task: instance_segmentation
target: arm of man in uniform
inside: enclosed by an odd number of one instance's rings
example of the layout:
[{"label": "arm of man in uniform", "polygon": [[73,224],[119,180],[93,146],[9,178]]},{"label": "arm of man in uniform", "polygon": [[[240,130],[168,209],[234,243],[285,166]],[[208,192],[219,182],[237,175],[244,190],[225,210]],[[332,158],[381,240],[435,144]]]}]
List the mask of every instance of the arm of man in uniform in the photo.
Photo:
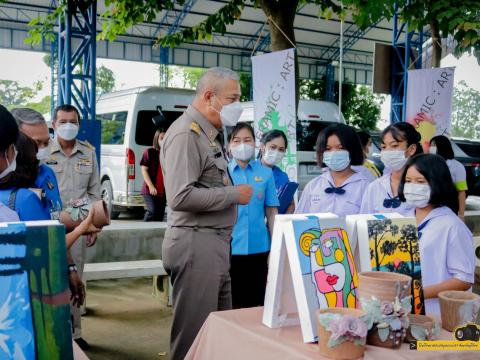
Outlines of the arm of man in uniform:
[{"label": "arm of man in uniform", "polygon": [[167,145],[165,149],[164,165],[165,177],[164,178],[168,206],[175,211],[187,211],[191,212],[210,211],[217,211],[229,208],[231,206],[238,203],[239,191],[233,186],[211,188],[199,188],[195,186],[202,173],[202,160],[194,138],[196,134],[192,132],[184,132],[176,135]]},{"label": "arm of man in uniform", "polygon": [[89,180],[87,191],[87,193],[88,197],[91,202],[96,201],[101,199],[100,180],[99,173],[99,169],[96,154],[94,150],[93,153],[92,159],[93,165],[93,170],[92,175]]}]

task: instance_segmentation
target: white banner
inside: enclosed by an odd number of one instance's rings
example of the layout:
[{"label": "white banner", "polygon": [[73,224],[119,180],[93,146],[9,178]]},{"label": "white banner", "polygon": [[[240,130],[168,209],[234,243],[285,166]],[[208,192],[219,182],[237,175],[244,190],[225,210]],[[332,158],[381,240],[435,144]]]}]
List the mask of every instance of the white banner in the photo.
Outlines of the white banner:
[{"label": "white banner", "polygon": [[275,129],[281,130],[286,134],[288,141],[288,147],[286,155],[279,167],[283,169],[288,174],[290,181],[297,181],[296,138],[296,121],[295,98],[295,65],[294,61],[295,51],[294,48],[253,57],[252,58],[253,92],[254,110],[255,120],[254,124],[257,146],[262,135],[270,130]]},{"label": "white banner", "polygon": [[426,151],[429,146],[429,142],[431,138],[437,135],[444,135],[449,136],[450,132],[451,118],[451,109],[455,67],[448,67],[446,68],[439,68],[415,70],[408,70],[408,77],[406,113],[405,118],[407,122],[412,124],[422,136],[422,146]]}]

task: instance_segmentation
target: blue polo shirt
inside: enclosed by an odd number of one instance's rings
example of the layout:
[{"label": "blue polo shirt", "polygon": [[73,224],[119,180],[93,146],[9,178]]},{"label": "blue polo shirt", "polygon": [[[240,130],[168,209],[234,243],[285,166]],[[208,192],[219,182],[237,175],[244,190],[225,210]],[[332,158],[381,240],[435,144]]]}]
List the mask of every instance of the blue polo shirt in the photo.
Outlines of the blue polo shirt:
[{"label": "blue polo shirt", "polygon": [[[35,193],[29,190],[24,188],[20,188],[17,192],[13,211],[17,212],[20,221],[50,220],[50,215],[46,209],[43,206],[41,201]],[[0,200],[4,205],[8,207],[9,203],[10,195],[14,188],[0,190]]]},{"label": "blue polo shirt", "polygon": [[33,187],[43,189],[45,194],[44,204],[43,204],[47,212],[49,212],[52,220],[58,220],[60,212],[62,209],[62,202],[60,197],[58,183],[54,172],[48,165],[42,164],[39,168],[39,172]]},{"label": "blue polo shirt", "polygon": [[250,185],[253,189],[253,194],[250,203],[246,205],[238,205],[238,212],[237,221],[234,227],[232,238],[232,255],[244,255],[268,252],[270,249],[271,242],[265,219],[266,216],[265,207],[278,207],[279,203],[276,191],[272,170],[264,166],[257,160],[251,160],[245,169],[242,169],[234,159],[229,164],[229,171],[233,181],[234,185]]},{"label": "blue polo shirt", "polygon": [[274,179],[275,181],[275,185],[277,192],[278,193],[283,187],[285,185],[290,182],[287,174],[277,166],[273,166],[272,170]]}]

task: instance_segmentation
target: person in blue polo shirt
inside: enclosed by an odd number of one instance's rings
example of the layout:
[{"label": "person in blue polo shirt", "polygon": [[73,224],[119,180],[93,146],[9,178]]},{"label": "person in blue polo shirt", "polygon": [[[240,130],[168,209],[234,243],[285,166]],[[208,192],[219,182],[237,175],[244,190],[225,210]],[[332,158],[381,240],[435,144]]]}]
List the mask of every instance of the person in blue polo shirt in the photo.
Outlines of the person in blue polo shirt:
[{"label": "person in blue polo shirt", "polygon": [[231,134],[229,146],[230,152],[233,158],[229,164],[229,173],[235,185],[245,184],[253,187],[253,196],[248,205],[238,205],[238,215],[232,236],[232,251],[230,272],[232,287],[232,302],[233,308],[240,308],[262,306],[264,301],[268,269],[267,261],[270,249],[274,220],[279,204],[272,170],[262,165],[259,160],[254,160],[255,144],[253,128],[246,123],[238,123],[234,128]]}]

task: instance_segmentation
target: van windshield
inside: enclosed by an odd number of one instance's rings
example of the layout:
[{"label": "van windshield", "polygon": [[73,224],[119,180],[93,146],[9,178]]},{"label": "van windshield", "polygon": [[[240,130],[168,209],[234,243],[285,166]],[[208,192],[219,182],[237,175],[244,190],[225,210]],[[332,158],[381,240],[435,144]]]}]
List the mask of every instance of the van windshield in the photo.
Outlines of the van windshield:
[{"label": "van windshield", "polygon": [[302,120],[298,120],[296,132],[297,132],[297,151],[315,151],[315,146],[316,142],[319,132],[329,125],[334,124],[333,122],[317,121]]},{"label": "van windshield", "polygon": [[[146,146],[152,146],[153,140],[154,135],[156,130],[152,120],[154,116],[158,115],[158,110],[142,110],[138,112],[136,128],[135,133],[135,138],[136,144]],[[167,111],[163,110],[162,112],[167,120],[169,126],[184,112],[178,111]]]}]

